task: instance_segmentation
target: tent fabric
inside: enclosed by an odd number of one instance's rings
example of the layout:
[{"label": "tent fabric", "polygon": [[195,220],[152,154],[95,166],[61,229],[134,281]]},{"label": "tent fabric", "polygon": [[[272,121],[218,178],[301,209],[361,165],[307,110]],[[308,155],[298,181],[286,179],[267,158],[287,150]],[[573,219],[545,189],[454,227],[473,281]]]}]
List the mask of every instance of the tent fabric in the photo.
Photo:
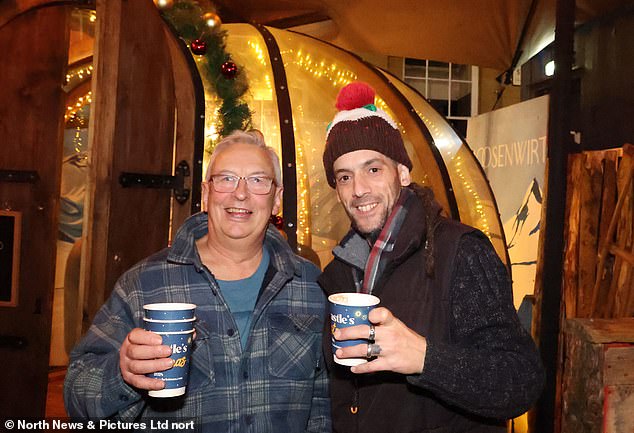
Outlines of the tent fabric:
[{"label": "tent fabric", "polygon": [[340,31],[333,43],[353,51],[370,52],[403,57],[423,58],[458,63],[478,65],[501,69],[510,64],[528,6],[526,0],[511,1],[501,0],[482,0],[475,2],[471,0],[440,1],[434,0],[406,0],[393,3],[382,0],[347,1],[323,0]]},{"label": "tent fabric", "polygon": [[[543,48],[554,39],[556,0],[390,0],[304,0],[300,2],[293,0],[214,0],[219,12],[233,19],[273,25],[307,19],[324,16],[330,20],[298,27],[293,29],[355,52],[428,59],[487,67],[503,71],[519,65]],[[579,24],[627,4],[632,4],[632,0],[577,0],[576,22]],[[512,65],[519,47],[522,53]]]},{"label": "tent fabric", "polygon": [[[198,0],[202,5],[215,7],[224,22],[252,22],[284,28],[305,24],[293,29],[358,53],[368,53],[433,60],[487,67],[503,71],[522,64],[554,39],[556,0],[300,0]],[[634,0],[576,0],[576,24],[580,25],[592,19],[625,7],[634,7]],[[9,2],[0,0],[0,27],[18,13],[33,7],[66,2],[47,0],[14,0]],[[521,54],[512,65],[518,48]]]}]

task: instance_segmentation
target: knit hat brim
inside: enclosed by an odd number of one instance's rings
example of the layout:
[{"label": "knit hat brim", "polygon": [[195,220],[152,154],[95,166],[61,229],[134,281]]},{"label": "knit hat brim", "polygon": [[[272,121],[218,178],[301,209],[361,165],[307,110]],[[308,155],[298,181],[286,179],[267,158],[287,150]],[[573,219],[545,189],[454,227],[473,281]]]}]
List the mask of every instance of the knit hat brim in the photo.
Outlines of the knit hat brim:
[{"label": "knit hat brim", "polygon": [[328,183],[332,188],[336,188],[336,182],[333,165],[336,160],[344,154],[359,150],[372,150],[382,154],[405,166],[410,170],[414,167],[407,153],[400,133],[393,123],[375,114],[365,117],[358,117],[354,120],[340,120],[331,127],[328,134],[323,159],[324,167]]}]

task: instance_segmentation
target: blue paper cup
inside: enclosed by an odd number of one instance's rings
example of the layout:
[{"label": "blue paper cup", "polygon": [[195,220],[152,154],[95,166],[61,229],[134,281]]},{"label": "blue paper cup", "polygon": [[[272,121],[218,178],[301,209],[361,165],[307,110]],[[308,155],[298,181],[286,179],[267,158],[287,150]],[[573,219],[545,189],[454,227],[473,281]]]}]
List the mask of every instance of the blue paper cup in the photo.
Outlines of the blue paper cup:
[{"label": "blue paper cup", "polygon": [[156,320],[144,318],[144,329],[150,331],[159,333],[170,332],[180,332],[192,330],[196,319],[194,318],[190,319],[186,319],[175,321],[160,320]]},{"label": "blue paper cup", "polygon": [[338,348],[353,346],[360,344],[368,344],[368,339],[344,340],[339,341],[334,339],[334,333],[336,329],[365,324],[370,325],[368,318],[369,312],[379,304],[380,299],[373,295],[357,293],[338,293],[329,296],[331,323],[331,338],[334,361],[339,364],[349,366],[358,365],[367,362],[367,358],[351,358],[339,359],[334,354]]},{"label": "blue paper cup", "polygon": [[170,358],[174,360],[174,364],[172,368],[165,371],[150,373],[146,374],[147,377],[164,380],[165,384],[165,388],[161,390],[148,392],[149,396],[154,397],[172,397],[179,396],[184,394],[187,386],[189,373],[193,335],[194,329],[188,331],[174,332],[162,332],[158,333],[163,339],[162,344],[169,346],[173,352]]},{"label": "blue paper cup", "polygon": [[157,320],[174,320],[193,319],[194,317],[196,305],[189,303],[155,303],[151,304],[147,304],[143,306],[144,310],[144,317],[148,319]]}]

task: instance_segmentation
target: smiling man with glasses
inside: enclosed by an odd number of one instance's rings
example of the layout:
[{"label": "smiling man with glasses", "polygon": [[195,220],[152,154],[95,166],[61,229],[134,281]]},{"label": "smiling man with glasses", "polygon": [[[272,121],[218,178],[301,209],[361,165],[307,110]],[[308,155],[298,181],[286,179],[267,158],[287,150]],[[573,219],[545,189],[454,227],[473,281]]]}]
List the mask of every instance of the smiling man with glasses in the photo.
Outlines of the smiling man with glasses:
[{"label": "smiling man with glasses", "polygon": [[[211,157],[205,180],[202,184],[204,212],[192,216],[182,226],[170,247],[145,260],[122,276],[108,302],[99,313],[87,335],[73,352],[65,386],[66,406],[70,416],[90,418],[105,417],[140,422],[153,418],[193,419],[199,432],[330,432],[330,408],[321,342],[321,332],[324,322],[325,298],[316,281],[319,271],[313,264],[295,255],[276,228],[269,225],[269,219],[279,211],[283,189],[279,161],[273,149],[265,145],[262,133],[236,131],[218,143]],[[163,381],[146,377],[146,373],[165,370],[171,367],[170,348],[163,345],[157,335],[141,329],[144,303],[169,302],[196,303],[196,334],[191,360],[190,378],[185,395],[167,405],[147,396],[147,390],[163,389]]]}]

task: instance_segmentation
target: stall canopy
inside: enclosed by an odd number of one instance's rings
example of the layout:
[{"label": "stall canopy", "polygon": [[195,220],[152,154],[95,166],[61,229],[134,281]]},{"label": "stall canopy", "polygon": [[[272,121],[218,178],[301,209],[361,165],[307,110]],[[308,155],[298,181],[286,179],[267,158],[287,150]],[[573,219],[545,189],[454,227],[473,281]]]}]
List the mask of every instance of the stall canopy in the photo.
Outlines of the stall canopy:
[{"label": "stall canopy", "polygon": [[[379,54],[426,59],[474,65],[505,71],[520,65],[552,41],[554,37],[556,0],[375,0],[241,0],[213,0],[224,22],[255,22],[281,28],[292,28],[354,52]],[[633,0],[576,0],[576,23],[581,24],[591,19],[634,4]]]}]

